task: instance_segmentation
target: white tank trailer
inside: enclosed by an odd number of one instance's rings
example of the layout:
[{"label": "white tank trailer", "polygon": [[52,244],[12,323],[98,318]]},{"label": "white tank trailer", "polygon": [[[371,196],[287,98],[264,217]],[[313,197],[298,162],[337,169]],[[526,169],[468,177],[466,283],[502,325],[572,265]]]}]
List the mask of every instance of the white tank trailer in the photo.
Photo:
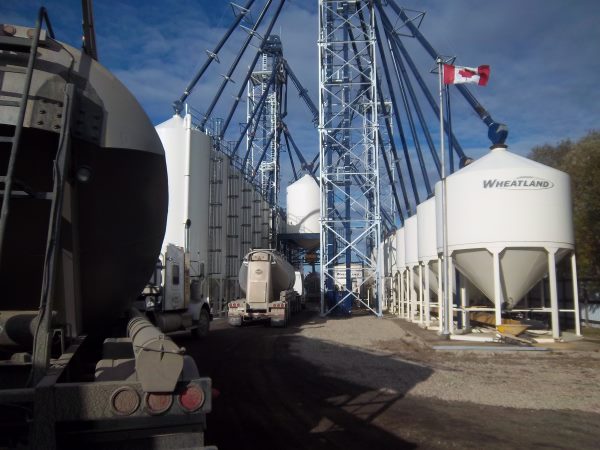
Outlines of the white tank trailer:
[{"label": "white tank trailer", "polygon": [[[167,338],[144,318],[137,318],[127,334],[126,326],[131,305],[154,271],[165,229],[168,199],[167,176],[163,147],[150,121],[132,94],[106,69],[85,53],[52,38],[48,31],[3,24],[0,28],[0,66],[4,67],[0,83],[0,165],[3,169],[2,204],[11,208],[1,233],[0,286],[0,447],[12,447],[16,442],[29,448],[86,448],[88,440],[115,445],[126,437],[128,444],[151,447],[159,429],[181,443],[193,438],[196,448],[202,447],[205,415],[211,408],[210,378],[199,378],[196,366],[177,345],[167,345],[177,356],[163,355],[163,348],[152,343]],[[133,342],[143,326],[145,338],[136,340],[137,347],[150,349],[158,357],[152,367],[138,359],[144,351],[134,352]],[[16,159],[16,172],[6,172],[9,161]],[[46,12],[42,7],[37,18],[40,24]]]},{"label": "white tank trailer", "polygon": [[[576,280],[570,177],[565,173],[509,152],[505,146],[496,146],[485,156],[447,178],[447,221],[448,251],[456,268],[491,300],[494,306],[486,310],[494,312],[496,325],[502,324],[502,312],[513,310],[550,312],[554,339],[560,337],[558,296],[556,285],[556,263],[567,256],[571,258],[572,277]],[[524,308],[520,303],[524,296],[548,273],[551,302],[550,309],[543,305],[539,308]],[[443,252],[441,182],[435,186],[438,254]],[[574,307],[568,311],[574,314],[577,334],[579,334],[579,317],[576,281],[573,294]]]},{"label": "white tank trailer", "polygon": [[244,323],[259,320],[269,320],[272,326],[286,327],[293,312],[297,312],[301,307],[300,301],[297,297],[293,288],[296,278],[295,270],[291,264],[287,262],[283,256],[275,250],[267,249],[258,249],[250,252],[246,255],[239,271],[239,285],[244,297],[229,303],[228,308],[228,323],[233,326],[240,326]]}]

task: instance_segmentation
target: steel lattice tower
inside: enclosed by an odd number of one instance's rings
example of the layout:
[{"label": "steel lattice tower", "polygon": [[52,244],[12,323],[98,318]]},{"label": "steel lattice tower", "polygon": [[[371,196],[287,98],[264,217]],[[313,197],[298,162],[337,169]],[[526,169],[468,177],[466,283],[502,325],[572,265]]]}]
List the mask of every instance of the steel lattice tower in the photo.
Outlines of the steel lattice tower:
[{"label": "steel lattice tower", "polygon": [[[260,177],[261,192],[271,207],[271,246],[275,243],[277,211],[280,183],[279,161],[280,143],[280,127],[282,111],[282,86],[285,82],[285,75],[281,42],[278,36],[272,35],[264,43],[261,58],[260,69],[253,71],[247,85],[247,120],[250,124],[250,130],[255,130],[254,134],[248,133],[247,138],[247,149],[250,155],[244,171],[254,176],[253,172],[257,170]],[[262,108],[259,112],[252,118],[256,108]],[[272,83],[268,83],[272,78],[275,71],[275,77]]]},{"label": "steel lattice tower", "polygon": [[[319,106],[321,217],[320,249],[321,267],[321,314],[326,315],[335,310],[348,313],[356,299],[377,315],[381,316],[380,260],[377,256],[380,239],[380,233],[378,119],[377,113],[375,16],[372,1],[359,1],[319,0]],[[335,289],[336,281],[339,291]]]}]

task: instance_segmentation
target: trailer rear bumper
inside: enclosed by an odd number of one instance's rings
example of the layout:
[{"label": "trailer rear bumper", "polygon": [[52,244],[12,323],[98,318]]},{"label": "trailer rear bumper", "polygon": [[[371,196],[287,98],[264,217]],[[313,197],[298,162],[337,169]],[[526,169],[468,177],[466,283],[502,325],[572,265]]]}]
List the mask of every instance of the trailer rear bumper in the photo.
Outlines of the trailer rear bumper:
[{"label": "trailer rear bumper", "polygon": [[228,322],[230,326],[241,326],[242,324],[242,317],[240,316],[228,316]]}]

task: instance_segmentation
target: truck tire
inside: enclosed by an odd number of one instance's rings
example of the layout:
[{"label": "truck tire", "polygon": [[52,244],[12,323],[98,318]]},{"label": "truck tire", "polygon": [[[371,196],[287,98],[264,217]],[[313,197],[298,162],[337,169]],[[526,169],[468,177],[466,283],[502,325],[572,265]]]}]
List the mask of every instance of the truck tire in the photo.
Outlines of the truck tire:
[{"label": "truck tire", "polygon": [[197,323],[197,327],[191,330],[192,337],[202,338],[207,336],[209,331],[210,325],[210,316],[207,310],[203,308],[200,312],[199,318]]}]

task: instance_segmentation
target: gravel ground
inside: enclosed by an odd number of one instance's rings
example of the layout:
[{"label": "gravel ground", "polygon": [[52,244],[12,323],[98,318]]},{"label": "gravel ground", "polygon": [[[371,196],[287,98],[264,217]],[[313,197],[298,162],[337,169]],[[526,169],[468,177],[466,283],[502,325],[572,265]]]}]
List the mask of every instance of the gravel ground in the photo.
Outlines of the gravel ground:
[{"label": "gravel ground", "polygon": [[[541,410],[571,410],[600,413],[600,352],[514,352],[501,354],[490,352],[434,352],[424,341],[402,328],[402,321],[395,319],[379,319],[373,316],[359,316],[347,319],[315,318],[301,326],[294,335],[291,350],[295,355],[316,364],[337,377],[369,387],[371,371],[377,370],[379,381],[383,378],[387,384],[384,390],[390,393],[397,392],[407,396],[467,402],[483,405]],[[351,354],[362,355],[371,364],[361,364],[361,355],[350,359],[345,349],[360,350]],[[372,362],[374,355],[380,357],[375,367]]]}]

